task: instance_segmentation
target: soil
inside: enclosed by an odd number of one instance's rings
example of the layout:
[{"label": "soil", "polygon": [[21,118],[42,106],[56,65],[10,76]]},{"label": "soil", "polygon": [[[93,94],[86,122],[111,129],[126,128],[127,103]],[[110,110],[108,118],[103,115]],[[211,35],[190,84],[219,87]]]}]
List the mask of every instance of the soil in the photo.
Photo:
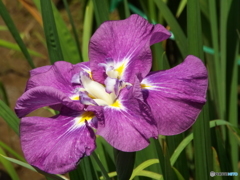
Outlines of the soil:
[{"label": "soil", "polygon": [[[2,82],[6,90],[7,95],[10,107],[13,111],[17,99],[19,98],[24,91],[27,81],[29,77],[29,70],[31,69],[27,62],[22,53],[2,47],[0,47],[0,82]],[[24,7],[19,1],[13,0],[3,0],[3,2],[6,6],[11,16],[25,43],[29,49],[36,51],[42,54],[46,57],[48,57],[47,52],[45,45],[41,40],[44,39],[44,35],[42,27]],[[4,120],[0,118],[0,140],[9,146],[19,154],[23,155],[20,144],[19,140],[19,136],[13,132],[10,127],[6,124]],[[20,180],[44,180],[45,178],[40,174],[27,169],[18,165],[14,164],[14,166],[19,176]],[[72,13],[75,18],[74,21],[82,22],[80,10],[81,5],[79,0],[72,0],[71,3],[70,9]],[[14,39],[8,30],[0,30],[0,40],[5,40],[10,42],[15,43]],[[32,56],[32,58],[36,67],[44,66],[49,64],[49,60],[46,58],[41,58]],[[33,112],[31,115],[40,116],[52,116],[47,110],[41,109]],[[7,176],[2,170],[6,172],[0,163],[0,180],[8,180]],[[68,21],[66,12],[64,10],[60,10],[63,17]],[[0,27],[5,25],[3,20],[0,16]],[[81,32],[81,23],[78,23],[77,29]],[[6,152],[8,156],[12,157],[11,154]],[[27,1],[30,3],[33,1],[29,0]],[[61,4],[58,5],[61,7]]]}]

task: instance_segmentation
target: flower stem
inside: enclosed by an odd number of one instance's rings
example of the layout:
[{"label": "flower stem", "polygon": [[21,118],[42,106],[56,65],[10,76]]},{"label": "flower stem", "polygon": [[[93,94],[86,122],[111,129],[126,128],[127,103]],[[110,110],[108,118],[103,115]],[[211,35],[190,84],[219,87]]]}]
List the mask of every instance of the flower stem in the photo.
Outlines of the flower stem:
[{"label": "flower stem", "polygon": [[96,151],[92,152],[92,156],[93,156],[96,162],[101,170],[105,180],[110,180],[110,179],[107,172],[104,167],[100,160],[99,159],[96,153],[94,152]]}]

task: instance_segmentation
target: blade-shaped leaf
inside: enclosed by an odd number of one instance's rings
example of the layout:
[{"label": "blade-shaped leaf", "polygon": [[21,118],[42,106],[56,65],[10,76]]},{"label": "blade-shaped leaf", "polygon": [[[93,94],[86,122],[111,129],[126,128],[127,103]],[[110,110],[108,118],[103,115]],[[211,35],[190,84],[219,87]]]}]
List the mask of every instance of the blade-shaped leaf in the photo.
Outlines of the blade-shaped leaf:
[{"label": "blade-shaped leaf", "polygon": [[187,39],[176,19],[166,4],[161,0],[154,0],[157,6],[167,22],[171,29],[175,37],[178,47],[181,52],[182,56],[184,57],[188,54],[187,51]]},{"label": "blade-shaped leaf", "polygon": [[19,134],[19,122],[20,122],[18,118],[12,110],[1,100],[0,101],[0,117],[2,117],[9,126],[13,129],[15,133]]},{"label": "blade-shaped leaf", "polygon": [[[24,162],[17,160],[13,158],[8,157],[4,155],[0,154],[0,158],[4,158],[4,159],[16,164],[17,164],[33,171],[40,172],[41,174],[45,174],[44,175],[49,177],[54,180],[69,180],[69,179],[61,175],[59,175],[49,174],[39,170],[37,170],[30,165]],[[14,178],[13,180],[15,180]]]},{"label": "blade-shaped leaf", "polygon": [[97,0],[93,0],[94,10],[97,23],[97,24],[99,27],[101,23],[102,24],[105,21],[109,20],[109,9],[107,0],[100,0],[102,1]]},{"label": "blade-shaped leaf", "polygon": [[[62,52],[63,58],[58,60],[64,60],[72,63],[75,64],[81,61],[80,60],[80,59],[76,44],[71,34],[62,18],[54,4],[52,4],[52,9],[56,26],[57,27],[58,35],[59,40]],[[40,0],[33,0],[38,9],[41,11],[41,9]]]},{"label": "blade-shaped leaf", "polygon": [[9,152],[9,153],[17,158],[22,161],[25,161],[25,159],[20,155],[16,152],[10,147],[6,144],[1,141],[0,142],[0,147],[4,149],[5,151]]},{"label": "blade-shaped leaf", "polygon": [[19,180],[19,178],[12,164],[10,163],[12,162],[10,162],[4,158],[3,157],[3,156],[7,156],[6,155],[2,148],[0,146],[0,163],[4,166],[8,173],[11,177],[13,180]]},{"label": "blade-shaped leaf", "polygon": [[[193,139],[193,133],[192,133],[190,134],[186,137],[183,140],[178,146],[175,150],[173,154],[170,159],[170,160],[172,167],[181,153],[186,147]],[[230,123],[224,120],[213,120],[212,122],[211,120],[209,124],[210,128],[218,126],[227,125],[234,128],[239,129]]]},{"label": "blade-shaped leaf", "polygon": [[89,61],[88,54],[88,48],[89,42],[92,32],[93,15],[93,2],[91,1],[89,1],[85,10],[84,20],[83,31],[82,39],[83,39],[82,45],[83,61]]},{"label": "blade-shaped leaf", "polygon": [[47,43],[48,51],[50,60],[52,64],[55,62],[60,60],[64,60],[62,53],[61,47],[60,43],[56,26],[52,8],[52,4],[51,1],[47,0],[42,0],[40,1],[41,5],[41,12],[43,20],[43,24],[44,28],[45,36]]},{"label": "blade-shaped leaf", "polygon": [[77,47],[78,53],[80,60],[81,62],[82,60],[82,55],[80,45],[79,39],[77,33],[73,20],[68,4],[67,0],[63,0],[65,8],[67,12],[72,28],[75,40],[76,45]]},{"label": "blade-shaped leaf", "polygon": [[159,163],[159,160],[157,159],[150,159],[146,161],[145,161],[139,165],[133,170],[132,175],[130,179],[130,180],[134,179],[135,175],[136,177],[138,173],[139,173],[146,168],[154,164]]},{"label": "blade-shaped leaf", "polygon": [[136,152],[125,152],[115,149],[114,150],[115,160],[116,164],[116,168],[119,180],[122,180],[129,179],[131,176],[134,166]]},{"label": "blade-shaped leaf", "polygon": [[[17,44],[13,43],[3,40],[0,39],[0,46],[3,47],[14,50],[18,51],[22,51],[21,50]],[[34,56],[39,57],[46,59],[46,57],[44,55],[32,50],[30,50],[28,49],[29,54]]]},{"label": "blade-shaped leaf", "polygon": [[13,37],[17,43],[19,47],[23,53],[29,64],[33,69],[35,67],[32,60],[24,43],[21,38],[19,33],[7,10],[2,1],[3,0],[0,0],[0,14],[2,17],[4,21],[7,26]]},{"label": "blade-shaped leaf", "polygon": [[[196,174],[195,175],[195,179],[199,180],[204,179],[208,179],[209,177],[208,173],[212,170],[212,155],[210,139],[211,139],[209,125],[208,104],[207,102],[199,116],[196,122],[193,126],[194,142],[194,158],[195,170]],[[188,53],[194,55],[198,57],[204,61],[203,51],[202,32],[201,22],[200,9],[199,1],[193,0],[188,0],[187,5],[187,16],[188,48]]]}]

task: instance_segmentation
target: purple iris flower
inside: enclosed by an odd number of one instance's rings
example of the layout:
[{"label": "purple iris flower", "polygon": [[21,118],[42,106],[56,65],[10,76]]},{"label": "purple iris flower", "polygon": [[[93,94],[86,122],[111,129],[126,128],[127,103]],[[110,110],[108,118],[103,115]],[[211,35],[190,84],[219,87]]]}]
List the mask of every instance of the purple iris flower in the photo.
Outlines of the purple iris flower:
[{"label": "purple iris flower", "polygon": [[[137,15],[132,15],[128,19],[116,21],[108,21],[103,23],[91,38],[89,49],[89,62],[85,62],[74,65],[63,61],[58,61],[54,65],[37,68],[30,72],[31,76],[27,84],[26,91],[18,100],[15,108],[17,115],[21,118],[20,129],[21,145],[27,161],[34,166],[49,173],[64,173],[75,169],[80,159],[91,154],[96,147],[95,140],[95,133],[101,136],[116,149],[129,152],[141,150],[149,145],[149,138],[160,135],[175,135],[187,130],[195,121],[203,106],[206,101],[207,79],[207,70],[199,58],[190,55],[179,65],[169,70],[150,72],[152,64],[151,45],[169,38],[171,34],[161,25],[151,25],[143,18]],[[44,106],[48,106],[61,112],[57,115],[49,118],[43,117],[25,117],[30,112]]]}]

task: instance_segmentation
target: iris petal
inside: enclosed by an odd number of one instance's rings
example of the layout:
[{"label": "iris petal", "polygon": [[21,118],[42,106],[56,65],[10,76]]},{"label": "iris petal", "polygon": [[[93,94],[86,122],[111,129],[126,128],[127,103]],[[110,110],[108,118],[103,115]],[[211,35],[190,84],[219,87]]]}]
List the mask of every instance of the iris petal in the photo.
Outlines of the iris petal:
[{"label": "iris petal", "polygon": [[[150,45],[157,42],[162,41],[170,37],[170,33],[161,25],[154,25],[150,24],[147,20],[137,15],[133,15],[128,18],[124,20],[114,21],[108,21],[104,22],[94,34],[91,39],[90,42],[89,54],[90,58],[90,66],[93,72],[93,79],[103,84],[106,77],[105,67],[99,67],[99,64],[108,64],[113,65],[116,72],[118,72],[119,78],[121,80],[132,83],[134,80],[135,74],[140,73],[143,78],[149,73],[151,67],[151,63],[152,58],[151,54]],[[108,58],[109,59],[114,62],[109,62]],[[110,74],[114,74],[113,72]]]},{"label": "iris petal", "polygon": [[29,80],[27,85],[26,90],[39,86],[47,86],[55,88],[69,95],[74,91],[75,87],[72,83],[72,79],[75,74],[79,74],[79,72],[84,70],[85,67],[88,67],[89,62],[80,63],[76,65],[71,65],[73,64],[63,61],[58,61],[51,66],[47,66],[39,68],[38,68],[31,72],[31,76]]},{"label": "iris petal", "polygon": [[80,159],[91,154],[91,153],[95,148],[95,136],[93,130],[87,125],[83,122],[81,126],[77,126],[75,119],[79,114],[68,112],[68,116],[60,115],[52,118],[32,117],[28,117],[22,118],[20,128],[21,145],[26,159],[30,164],[46,172],[54,174],[62,174],[70,171],[75,169]]},{"label": "iris petal", "polygon": [[30,73],[30,75],[31,77],[35,75],[47,72],[51,67],[51,65],[47,65],[45,66],[39,67],[31,70]]},{"label": "iris petal", "polygon": [[152,110],[154,117],[157,122],[159,134],[164,135],[173,135],[178,134],[188,129],[195,121],[202,108],[206,101],[206,94],[208,83],[207,75],[207,71],[204,65],[201,60],[196,57],[192,56],[188,56],[183,63],[173,68],[168,70],[155,72],[151,74],[144,78],[141,84],[145,98],[150,106]]},{"label": "iris petal", "polygon": [[99,122],[97,130],[97,134],[101,135],[103,137],[114,147],[119,150],[128,152],[137,151],[141,150],[149,145],[149,137],[157,137],[157,129],[155,124],[149,107],[143,102],[139,99],[136,99],[131,92],[131,89],[129,90],[125,88],[121,91],[119,99],[114,103],[110,106],[103,107],[101,111],[96,112]]},{"label": "iris petal", "polygon": [[34,88],[33,88],[25,92],[17,101],[15,109],[16,113],[20,118],[37,109],[46,106],[56,105],[60,104],[76,110],[81,110],[84,106],[77,101],[75,101],[71,100],[67,95],[57,89],[51,87],[39,86]]}]

